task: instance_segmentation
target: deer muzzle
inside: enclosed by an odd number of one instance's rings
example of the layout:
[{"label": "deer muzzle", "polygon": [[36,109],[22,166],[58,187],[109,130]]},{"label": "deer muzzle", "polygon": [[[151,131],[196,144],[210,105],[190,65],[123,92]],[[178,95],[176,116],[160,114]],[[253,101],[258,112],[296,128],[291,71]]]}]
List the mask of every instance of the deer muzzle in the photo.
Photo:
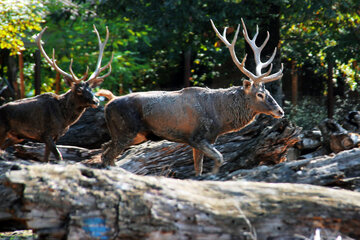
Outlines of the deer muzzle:
[{"label": "deer muzzle", "polygon": [[272,112],[272,116],[275,118],[280,118],[284,117],[284,112],[280,107],[279,109]]}]

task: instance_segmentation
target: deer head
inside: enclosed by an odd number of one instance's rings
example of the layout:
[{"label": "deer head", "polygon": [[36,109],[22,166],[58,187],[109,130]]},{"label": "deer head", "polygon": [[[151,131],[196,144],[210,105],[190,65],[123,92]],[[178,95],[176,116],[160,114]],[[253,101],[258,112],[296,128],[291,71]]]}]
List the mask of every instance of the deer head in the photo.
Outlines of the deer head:
[{"label": "deer head", "polygon": [[[250,46],[253,51],[256,65],[256,74],[254,74],[245,68],[246,54],[241,63],[238,59],[235,52],[235,45],[240,28],[240,23],[238,26],[233,40],[231,44],[226,37],[227,26],[225,28],[222,36],[215,26],[212,20],[210,20],[215,33],[228,48],[230,52],[232,59],[236,65],[250,80],[243,80],[243,85],[244,91],[251,103],[250,106],[254,112],[267,114],[277,118],[283,118],[284,112],[271,95],[265,88],[264,84],[273,81],[280,79],[282,77],[283,65],[281,63],[281,69],[277,72],[270,75],[273,66],[272,64],[277,50],[276,47],[272,55],[267,61],[263,63],[260,58],[262,50],[268,42],[270,35],[267,31],[267,36],[263,44],[259,48],[255,42],[259,32],[257,25],[256,33],[252,39],[249,38],[243,19],[241,19],[243,27],[243,34],[246,41]],[[267,67],[270,65],[269,70],[262,74],[262,69]]]},{"label": "deer head", "polygon": [[[55,58],[55,50],[53,49],[52,59],[47,55],[43,47],[41,39],[42,35],[46,31],[47,27],[46,27],[36,36],[35,40],[42,54],[51,67],[53,67],[58,73],[62,75],[71,88],[72,93],[77,99],[77,103],[82,107],[95,107],[99,104],[99,100],[93,95],[92,88],[93,88],[101,84],[106,77],[110,75],[111,71],[111,63],[113,59],[113,53],[109,62],[105,66],[101,67],[104,49],[109,37],[109,31],[106,26],[106,37],[104,42],[102,43],[99,34],[94,24],[94,31],[97,36],[99,44],[99,55],[95,70],[88,79],[88,67],[83,77],[79,78],[73,73],[72,67],[73,59],[71,59],[69,70],[70,74],[64,71],[57,65]],[[100,77],[99,74],[107,68],[109,68],[108,72]]]}]

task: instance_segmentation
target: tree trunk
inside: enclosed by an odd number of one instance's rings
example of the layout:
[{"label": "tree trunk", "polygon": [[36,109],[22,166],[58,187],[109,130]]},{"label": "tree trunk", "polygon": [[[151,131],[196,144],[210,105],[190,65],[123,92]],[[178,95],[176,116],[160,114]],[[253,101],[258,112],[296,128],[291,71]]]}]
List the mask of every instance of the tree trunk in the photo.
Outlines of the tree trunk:
[{"label": "tree trunk", "polygon": [[36,164],[31,166],[26,163],[17,163],[1,161],[0,166],[2,173],[0,180],[0,231],[20,229],[33,229],[40,239],[301,239],[310,238],[314,233],[316,228],[321,228],[330,239],[335,239],[338,234],[344,239],[360,239],[360,193],[308,185],[283,183],[260,183],[244,181],[231,181],[223,182],[178,180],[161,177],[137,176],[118,169],[103,170],[87,168],[81,165],[70,165]]},{"label": "tree trunk", "polygon": [[56,79],[55,77],[56,81],[56,87],[55,92],[56,94],[60,94],[60,90],[61,82],[60,83],[61,79],[61,76],[59,72],[56,72]]},{"label": "tree trunk", "polygon": [[20,51],[20,55],[18,56],[19,58],[19,69],[20,85],[20,98],[24,98],[25,96],[25,91],[24,74],[24,68],[23,53],[24,52]]},{"label": "tree trunk", "polygon": [[292,105],[295,106],[297,105],[298,93],[298,75],[296,65],[296,61],[294,60],[292,60],[291,77],[292,81],[292,85],[291,87],[292,91],[292,95],[291,97],[292,101]]},{"label": "tree trunk", "polygon": [[184,87],[188,87],[190,86],[191,68],[191,48],[189,48],[185,51],[184,56]]},{"label": "tree trunk", "polygon": [[15,56],[12,56],[8,55],[7,64],[8,67],[7,72],[8,81],[14,91],[15,98],[18,99],[19,97],[19,90],[17,80],[17,62]]},{"label": "tree trunk", "polygon": [[40,50],[35,50],[35,58],[34,75],[35,75],[34,80],[35,80],[34,85],[35,91],[35,95],[37,95],[41,94],[41,55]]},{"label": "tree trunk", "polygon": [[333,118],[334,112],[334,91],[333,74],[333,64],[330,60],[328,63],[328,76],[327,80],[328,88],[327,100],[328,104],[327,103],[328,109],[328,118]]}]

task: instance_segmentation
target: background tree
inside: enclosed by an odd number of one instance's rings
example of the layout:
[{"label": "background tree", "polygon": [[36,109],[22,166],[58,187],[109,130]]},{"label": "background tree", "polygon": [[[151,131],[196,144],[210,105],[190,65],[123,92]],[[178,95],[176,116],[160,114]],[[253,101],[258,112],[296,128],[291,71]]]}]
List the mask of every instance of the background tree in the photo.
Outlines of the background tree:
[{"label": "background tree", "polygon": [[[111,38],[104,56],[110,56],[114,52],[113,72],[102,86],[118,94],[155,89],[177,89],[190,85],[210,86],[215,88],[241,84],[242,75],[232,62],[227,50],[218,40],[208,22],[211,17],[219,28],[229,26],[227,35],[231,40],[235,28],[242,17],[246,22],[250,35],[254,35],[256,24],[260,27],[259,44],[264,38],[263,32],[268,29],[272,38],[262,53],[264,58],[271,54],[275,46],[279,47],[274,72],[280,66],[280,62],[286,63],[282,85],[270,87],[273,95],[278,95],[277,100],[289,100],[292,94],[289,82],[291,75],[290,69],[298,70],[299,107],[288,106],[288,116],[299,119],[299,108],[305,100],[304,96],[317,96],[318,109],[312,112],[322,113],[324,108],[323,99],[329,95],[328,83],[334,83],[334,96],[354,97],[358,97],[357,91],[350,91],[355,89],[359,78],[358,55],[359,47],[359,7],[356,0],[336,1],[306,1],[284,0],[264,1],[256,0],[218,1],[210,0],[205,2],[192,0],[181,1],[175,0],[151,1],[117,1],[111,0],[93,1],[83,0],[63,1],[47,0],[33,7],[37,17],[41,15],[49,29],[44,37],[49,52],[54,47],[61,67],[66,68],[74,57],[74,70],[79,73],[84,72],[88,64],[95,64],[97,55],[97,43],[92,30],[92,24],[96,24],[100,32],[104,32],[105,26],[109,26]],[[41,91],[58,91],[55,74],[43,60],[42,80]],[[25,40],[24,63],[24,77],[31,80],[33,76],[33,57],[36,47]],[[6,59],[2,62],[2,77],[13,69],[16,77],[17,62]],[[252,54],[244,40],[239,39],[236,47],[238,55]],[[25,90],[28,97],[33,95],[32,81],[26,81]],[[336,101],[335,116],[339,116],[340,107]],[[247,68],[252,69],[252,58],[248,57]],[[68,89],[61,80],[61,91]],[[1,5],[2,9],[12,9],[6,5]],[[328,73],[332,69],[332,76],[328,77]],[[334,107],[330,103],[329,110]],[[28,0],[31,4],[37,2]],[[0,17],[10,16],[5,14]]]},{"label": "background tree", "polygon": [[18,89],[16,79],[17,71],[18,69],[15,55],[20,55],[25,49],[24,41],[30,41],[30,36],[41,29],[40,25],[43,21],[43,17],[45,16],[43,1],[37,0],[24,0],[22,1],[0,1],[0,74],[1,82],[0,87],[2,87],[0,94],[7,89],[11,93],[12,97],[16,97]]},{"label": "background tree", "polygon": [[[284,5],[283,15],[281,19],[282,25],[281,29],[283,38],[282,42],[282,46],[284,57],[291,61],[296,61],[297,67],[302,69],[303,73],[309,68],[311,74],[301,79],[303,86],[311,91],[316,91],[320,94],[327,96],[327,105],[328,117],[333,117],[334,113],[334,96],[335,92],[341,96],[344,96],[344,81],[349,85],[349,89],[355,89],[359,77],[357,64],[359,56],[356,52],[360,50],[360,33],[359,29],[360,17],[359,19],[360,8],[358,1],[350,0],[345,1],[304,1],[300,3],[297,1],[291,1]],[[338,92],[334,88],[338,87]]]}]

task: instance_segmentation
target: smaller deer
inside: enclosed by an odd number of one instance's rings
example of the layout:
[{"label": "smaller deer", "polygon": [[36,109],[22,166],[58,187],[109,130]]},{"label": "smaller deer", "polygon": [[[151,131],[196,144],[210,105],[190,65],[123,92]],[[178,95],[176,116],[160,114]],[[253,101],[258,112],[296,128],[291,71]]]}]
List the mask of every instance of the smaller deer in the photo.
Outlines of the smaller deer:
[{"label": "smaller deer", "polygon": [[[57,148],[55,143],[58,138],[66,133],[70,126],[76,122],[88,107],[97,107],[99,101],[93,94],[92,89],[102,83],[105,77],[109,76],[111,72],[111,63],[113,58],[113,54],[110,61],[102,68],[101,65],[104,49],[109,37],[109,31],[106,27],[106,39],[102,44],[98,31],[94,25],[94,30],[98,38],[99,44],[99,54],[96,69],[87,80],[89,67],[82,78],[77,78],[72,69],[72,58],[69,69],[70,73],[65,72],[58,67],[55,58],[55,49],[51,60],[43,48],[41,38],[47,28],[45,27],[37,36],[35,40],[41,52],[51,67],[52,67],[65,78],[66,82],[70,85],[71,89],[65,93],[61,95],[50,93],[46,93],[30,98],[10,102],[0,107],[0,148],[4,149],[16,143],[23,141],[23,139],[30,139],[46,143],[45,148],[44,161],[48,161],[51,151],[57,160],[62,160],[61,154]],[[108,72],[102,76],[98,75],[107,68],[109,68]]]},{"label": "smaller deer", "polygon": [[[243,81],[243,86],[224,89],[212,89],[196,87],[191,87],[176,91],[156,91],[132,93],[121,97],[116,97],[110,92],[102,91],[97,94],[112,99],[105,107],[105,117],[112,140],[103,145],[102,163],[106,166],[115,164],[114,159],[128,146],[149,140],[166,139],[171,141],[189,144],[193,149],[194,168],[197,176],[202,174],[203,160],[204,155],[214,160],[215,164],[212,173],[217,173],[223,161],[223,155],[212,145],[219,135],[238,130],[252,122],[258,114],[263,113],[278,118],[283,117],[284,112],[265,88],[263,84],[282,78],[282,68],[277,72],[270,75],[272,68],[272,62],[275,56],[276,50],[267,62],[261,63],[260,55],[269,38],[269,34],[263,44],[259,48],[255,43],[257,32],[254,39],[250,40],[244,23],[242,20],[244,37],[253,50],[256,64],[256,75],[244,68],[245,56],[241,64],[237,59],[234,48],[240,26],[238,26],[234,39],[230,45],[226,38],[226,28],[222,36],[218,31],[212,21],[210,21],[217,35],[229,49],[233,60],[237,66],[249,79]],[[263,74],[261,70],[270,65],[269,70]]]}]

